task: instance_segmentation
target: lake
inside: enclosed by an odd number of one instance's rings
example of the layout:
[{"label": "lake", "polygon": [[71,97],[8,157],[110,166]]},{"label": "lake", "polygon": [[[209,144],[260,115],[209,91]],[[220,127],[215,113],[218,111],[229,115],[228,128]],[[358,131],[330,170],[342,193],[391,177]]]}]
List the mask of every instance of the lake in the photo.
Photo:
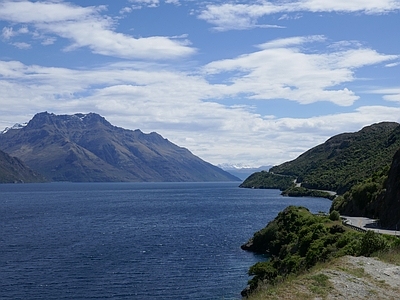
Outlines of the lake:
[{"label": "lake", "polygon": [[328,212],[331,202],[326,199],[281,197],[279,190],[241,189],[237,183],[57,183],[35,184],[0,184],[0,299],[240,299],[240,291],[245,288],[249,279],[247,271],[250,266],[264,258],[240,249],[240,245],[246,242],[257,230],[262,228],[288,205],[302,205],[314,212]]}]

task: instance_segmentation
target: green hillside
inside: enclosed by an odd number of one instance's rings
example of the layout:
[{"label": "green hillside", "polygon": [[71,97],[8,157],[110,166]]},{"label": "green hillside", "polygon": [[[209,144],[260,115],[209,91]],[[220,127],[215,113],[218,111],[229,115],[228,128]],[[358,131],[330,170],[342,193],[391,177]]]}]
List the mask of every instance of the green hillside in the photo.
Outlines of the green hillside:
[{"label": "green hillside", "polygon": [[296,178],[295,176],[291,176],[277,175],[270,172],[265,171],[262,171],[251,174],[239,187],[249,188],[272,189],[276,189],[285,190],[290,187],[294,186],[294,182]]},{"label": "green hillside", "polygon": [[315,189],[335,191],[339,194],[343,194],[356,184],[361,182],[370,177],[378,171],[386,167],[390,164],[395,153],[400,147],[400,124],[392,122],[383,122],[366,127],[359,131],[354,133],[346,133],[335,136],[331,138],[324,143],[313,148],[307,151],[294,160],[272,167],[269,171],[275,174],[285,175],[295,177],[302,187],[311,189]]},{"label": "green hillside", "polygon": [[257,263],[249,268],[249,275],[254,277],[249,281],[249,287],[243,291],[242,295],[246,297],[257,291],[258,285],[271,286],[283,282],[292,276],[304,273],[319,262],[326,262],[345,255],[362,256],[369,256],[377,252],[392,249],[399,249],[399,240],[396,236],[380,235],[372,231],[358,232],[342,225],[339,214],[335,211],[328,215],[313,215],[305,207],[289,206],[264,228],[257,232],[253,236],[246,244],[242,245],[242,249],[256,253],[266,255],[271,259]]}]

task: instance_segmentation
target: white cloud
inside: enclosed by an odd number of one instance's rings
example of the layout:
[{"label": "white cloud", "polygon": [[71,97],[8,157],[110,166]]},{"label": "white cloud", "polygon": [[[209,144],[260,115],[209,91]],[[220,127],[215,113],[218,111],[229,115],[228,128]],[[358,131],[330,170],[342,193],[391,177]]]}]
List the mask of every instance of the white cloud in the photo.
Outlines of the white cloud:
[{"label": "white cloud", "polygon": [[386,64],[386,67],[395,67],[400,65],[400,62],[394,62],[396,63],[392,63]]},{"label": "white cloud", "polygon": [[383,99],[389,101],[396,102],[400,103],[400,87],[396,88],[392,88],[378,89],[371,91],[371,93],[383,95]]},{"label": "white cloud", "polygon": [[[29,33],[29,29],[25,26],[24,26],[19,29],[15,31],[12,27],[4,27],[2,30],[2,37],[4,40],[9,41],[14,37],[23,34],[27,34]],[[13,44],[22,44],[20,43],[10,43]]]},{"label": "white cloud", "polygon": [[129,2],[133,3],[137,3],[149,5],[157,5],[161,2],[158,0],[129,0]]},{"label": "white cloud", "polygon": [[148,7],[155,7],[159,6],[159,0],[129,0],[129,2],[139,5],[144,5]]},{"label": "white cloud", "polygon": [[278,20],[283,20],[298,19],[302,18],[302,14],[298,13],[294,15],[284,14],[280,17],[279,16]]},{"label": "white cloud", "polygon": [[321,36],[312,36],[308,37],[296,37],[271,41],[258,46],[262,50],[249,54],[243,55],[233,59],[228,59],[212,62],[204,67],[205,73],[211,75],[235,74],[225,79],[229,82],[224,89],[225,95],[247,94],[249,98],[266,100],[280,98],[292,100],[304,104],[320,101],[329,101],[342,106],[352,105],[359,97],[352,91],[345,87],[341,89],[339,86],[356,80],[353,70],[366,66],[398,59],[398,56],[380,54],[373,50],[361,48],[320,54],[314,53],[308,53],[303,49],[305,43],[316,42],[322,42],[326,39]]},{"label": "white cloud", "polygon": [[288,13],[294,13],[297,18],[299,13],[304,12],[329,12],[352,13],[356,12],[370,14],[381,14],[400,10],[400,2],[397,0],[370,0],[366,1],[360,0],[339,0],[335,1],[317,0],[284,1],[278,2],[273,2],[261,0],[250,3],[238,3],[208,4],[200,13],[198,17],[214,25],[216,30],[222,31],[235,29],[239,30],[253,28],[259,26],[257,22],[261,17],[278,13],[284,14],[280,19],[285,19],[289,18]]},{"label": "white cloud", "polygon": [[[188,40],[180,40],[159,36],[137,38],[113,31],[115,21],[106,16],[100,14],[105,8],[101,6],[80,7],[65,3],[49,2],[5,1],[0,4],[0,19],[14,23],[18,23],[33,26],[41,35],[50,34],[55,34],[63,38],[69,39],[73,43],[66,49],[69,50],[84,47],[88,47],[95,53],[103,55],[125,58],[166,59],[172,59],[192,55],[196,49],[190,48]],[[3,35],[10,37],[11,31],[3,29]]]},{"label": "white cloud", "polygon": [[125,7],[120,10],[120,14],[131,13],[133,9],[132,7]]},{"label": "white cloud", "polygon": [[0,3],[0,18],[7,21],[22,23],[48,23],[69,21],[73,21],[86,18],[89,16],[94,15],[105,7],[93,7],[93,6],[84,8],[65,3],[45,2],[14,1],[7,1],[7,0]]},{"label": "white cloud", "polygon": [[57,39],[53,37],[48,37],[50,38],[44,38],[41,44],[47,46],[47,45],[51,45],[54,44]]},{"label": "white cloud", "polygon": [[273,40],[257,46],[258,48],[262,49],[279,48],[288,47],[300,45],[305,43],[318,42],[322,42],[326,40],[325,36],[319,35],[315,35],[313,36],[301,36],[286,38],[279,39]]},{"label": "white cloud", "polygon": [[392,94],[383,96],[384,99],[389,101],[400,102],[400,93],[396,94]]},{"label": "white cloud", "polygon": [[370,0],[366,1],[360,0],[338,0],[334,1],[314,0],[307,0],[292,3],[299,8],[296,9],[314,12],[363,12],[369,14],[379,14],[399,10],[400,8],[400,2],[396,0]]},{"label": "white cloud", "polygon": [[[158,0],[129,0],[129,2],[134,3],[134,7],[139,7],[143,6],[150,7],[157,7],[160,5],[160,1]],[[180,5],[180,1],[178,0],[165,0],[165,3],[168,4]]]},{"label": "white cloud", "polygon": [[29,29],[25,26],[21,27],[18,31],[18,33],[23,34],[28,34],[29,33]]},{"label": "white cloud", "polygon": [[207,5],[205,9],[200,13],[199,18],[215,25],[215,29],[222,31],[232,29],[247,29],[260,26],[257,22],[258,19],[264,15],[280,12],[280,8],[270,3],[266,2],[261,5],[259,4],[252,5],[248,4],[235,4],[227,3],[219,5]]},{"label": "white cloud", "polygon": [[180,1],[178,0],[165,0],[165,3],[169,4],[180,5]]},{"label": "white cloud", "polygon": [[4,27],[2,30],[2,37],[7,40],[8,40],[16,34],[13,30],[13,28],[11,27]]},{"label": "white cloud", "polygon": [[24,49],[24,50],[32,48],[31,47],[31,45],[27,43],[23,42],[14,42],[16,43],[11,43],[11,44],[20,49]]}]

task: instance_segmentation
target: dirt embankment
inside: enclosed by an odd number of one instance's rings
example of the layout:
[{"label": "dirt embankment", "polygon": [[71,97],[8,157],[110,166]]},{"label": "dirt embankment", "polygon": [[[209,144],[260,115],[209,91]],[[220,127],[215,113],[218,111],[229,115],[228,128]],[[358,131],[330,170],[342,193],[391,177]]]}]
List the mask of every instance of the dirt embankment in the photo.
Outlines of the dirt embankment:
[{"label": "dirt embankment", "polygon": [[324,299],[329,300],[342,300],[353,299],[351,300],[372,299],[376,300],[385,299],[400,299],[400,266],[392,265],[370,257],[359,257],[345,256],[326,266],[321,266],[306,274],[290,279],[275,287],[261,290],[248,299],[254,300],[277,299],[307,299],[320,300]]},{"label": "dirt embankment", "polygon": [[374,258],[360,257],[354,257],[349,256],[341,258],[342,264],[330,269],[320,271],[320,273],[327,275],[331,286],[325,299],[400,299],[400,267],[380,261]]}]

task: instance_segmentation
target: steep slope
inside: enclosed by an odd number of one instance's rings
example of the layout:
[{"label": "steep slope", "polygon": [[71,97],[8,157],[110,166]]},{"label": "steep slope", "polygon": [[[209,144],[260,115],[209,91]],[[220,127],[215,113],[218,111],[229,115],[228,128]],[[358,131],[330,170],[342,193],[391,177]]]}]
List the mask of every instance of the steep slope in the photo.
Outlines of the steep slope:
[{"label": "steep slope", "polygon": [[19,159],[10,156],[2,151],[0,151],[0,183],[24,183],[43,182],[47,180],[41,175],[36,173],[23,164]]},{"label": "steep slope", "polygon": [[301,182],[303,187],[315,189],[330,190],[335,191],[342,194],[355,184],[370,176],[375,172],[390,164],[392,158],[394,154],[400,146],[400,124],[392,122],[381,122],[383,123],[374,124],[354,133],[346,133],[335,136],[329,139],[324,143],[313,148],[302,154],[296,159],[271,168],[270,171],[276,174],[289,175],[297,177],[297,182]]},{"label": "steep slope", "polygon": [[168,181],[226,181],[239,180],[236,177],[200,159],[184,148],[179,147],[165,139],[156,133],[145,134],[138,130],[133,131],[114,126],[97,114],[56,115],[45,112],[36,115],[24,128],[16,130],[10,130],[0,136],[0,149],[20,159],[33,169],[43,174],[48,178],[54,181]]},{"label": "steep slope", "polygon": [[400,229],[400,150],[398,150],[395,155],[389,171],[389,173],[386,185],[386,192],[383,199],[375,199],[379,203],[378,212],[380,220],[382,226],[394,229]]}]

